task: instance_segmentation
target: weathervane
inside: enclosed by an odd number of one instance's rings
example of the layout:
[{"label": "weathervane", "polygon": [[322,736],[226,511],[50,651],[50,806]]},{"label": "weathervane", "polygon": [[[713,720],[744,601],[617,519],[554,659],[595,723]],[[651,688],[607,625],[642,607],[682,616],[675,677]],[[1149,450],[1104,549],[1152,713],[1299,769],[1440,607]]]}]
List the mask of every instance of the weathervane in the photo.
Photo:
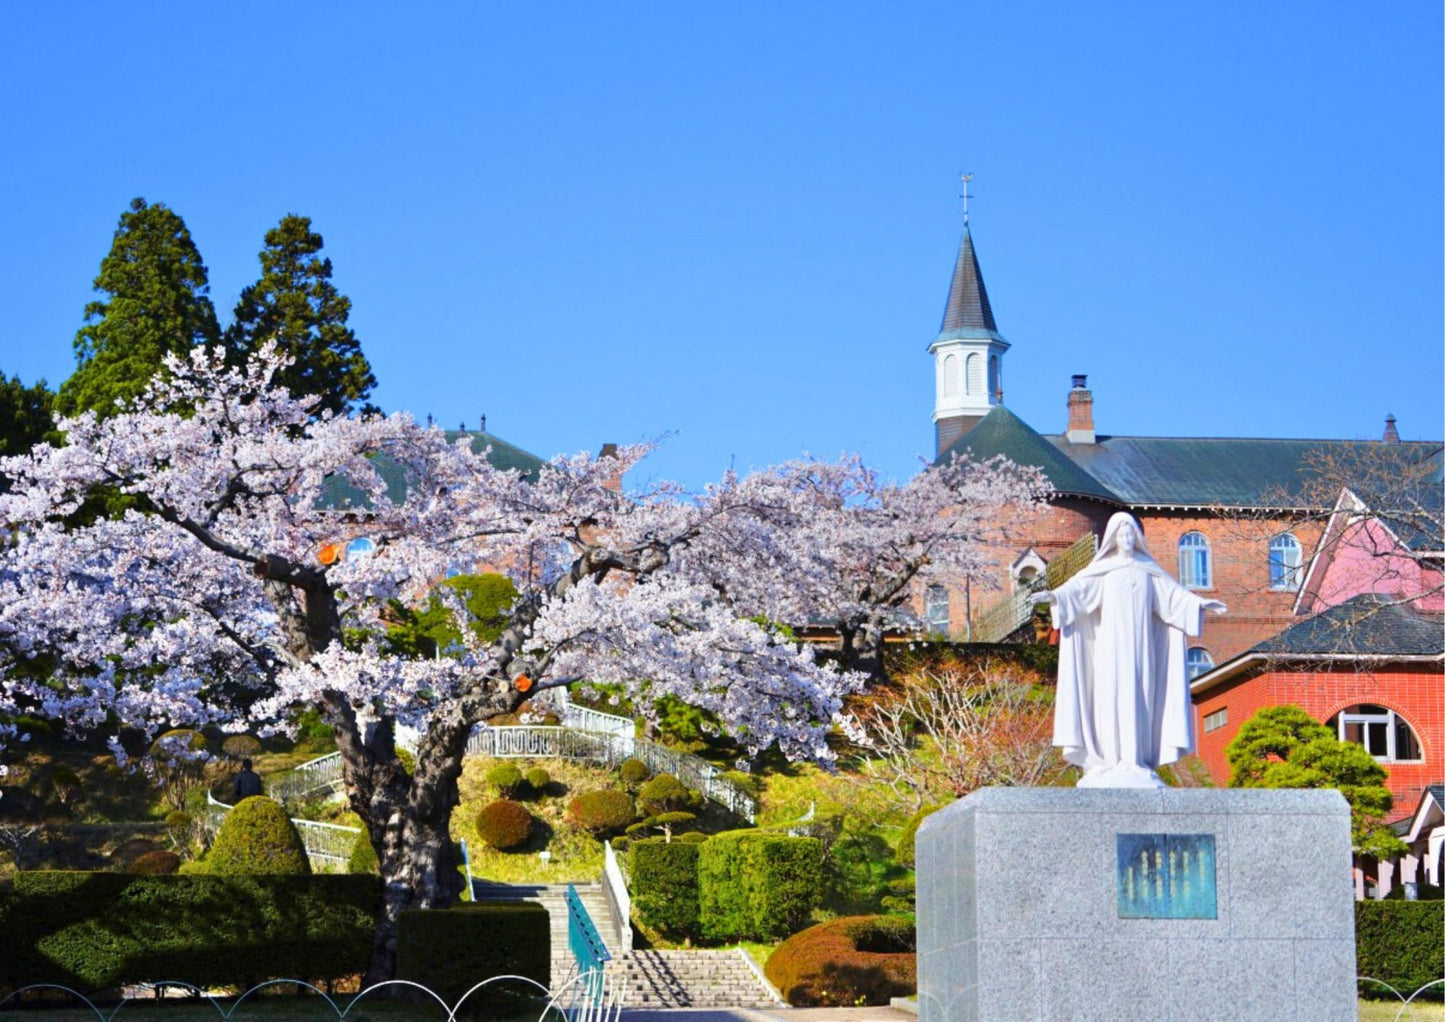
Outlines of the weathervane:
[{"label": "weathervane", "polygon": [[970,197],[968,190],[968,185],[974,177],[974,173],[962,173],[960,177],[963,184],[963,191],[960,196],[963,201],[963,215],[965,226],[968,222],[968,200]]}]

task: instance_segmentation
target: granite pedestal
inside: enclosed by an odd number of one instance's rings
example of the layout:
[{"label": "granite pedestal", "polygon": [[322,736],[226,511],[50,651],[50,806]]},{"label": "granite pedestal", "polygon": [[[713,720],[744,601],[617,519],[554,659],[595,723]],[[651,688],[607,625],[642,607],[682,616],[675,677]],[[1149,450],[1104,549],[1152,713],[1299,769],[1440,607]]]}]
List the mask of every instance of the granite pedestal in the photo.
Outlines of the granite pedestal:
[{"label": "granite pedestal", "polygon": [[919,1011],[922,1022],[1128,1022],[1135,1019],[1180,1022],[1352,1022],[1356,1018],[1354,921],[1349,806],[1336,791],[1184,789],[1142,790],[992,787],[975,793],[926,818],[916,837]]}]

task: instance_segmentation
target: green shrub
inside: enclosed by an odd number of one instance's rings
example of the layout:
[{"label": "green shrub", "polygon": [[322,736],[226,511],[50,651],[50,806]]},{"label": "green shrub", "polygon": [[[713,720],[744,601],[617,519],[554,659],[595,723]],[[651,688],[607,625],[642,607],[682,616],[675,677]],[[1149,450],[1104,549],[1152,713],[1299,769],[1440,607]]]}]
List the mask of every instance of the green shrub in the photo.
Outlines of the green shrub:
[{"label": "green shrub", "polygon": [[660,838],[634,840],[628,848],[632,903],[642,923],[674,939],[699,937],[698,862],[700,845],[693,842],[667,842]]},{"label": "green shrub", "polygon": [[700,844],[707,840],[707,835],[697,831],[691,831],[676,836],[674,840],[680,842],[696,843]]},{"label": "green shrub", "polygon": [[924,806],[911,816],[903,828],[896,846],[896,859],[902,866],[913,867],[915,860],[915,843],[917,831],[922,821],[942,807],[941,803]]},{"label": "green shrub", "polygon": [[122,842],[111,852],[109,857],[112,863],[122,868],[127,868],[138,858],[149,853],[160,850],[160,846],[149,840],[141,838],[131,838]]},{"label": "green shrub", "polygon": [[193,822],[192,816],[184,810],[172,810],[164,817],[164,823],[168,830],[175,831],[184,831],[190,828]]},{"label": "green shrub", "polygon": [[369,833],[369,829],[363,822],[359,833],[348,858],[348,874],[379,874],[379,861]]},{"label": "green shrub", "polygon": [[545,768],[534,767],[526,771],[525,775],[528,787],[538,796],[545,793],[551,783],[551,775]]},{"label": "green shrub", "polygon": [[211,873],[228,876],[257,874],[297,875],[310,873],[310,865],[300,835],[280,804],[264,796],[254,796],[243,800],[225,815],[207,859]]},{"label": "green shrub", "polygon": [[696,814],[688,812],[664,812],[646,818],[627,827],[625,832],[628,837],[645,836],[652,831],[660,831],[665,840],[672,840],[674,828],[693,822],[697,819]]},{"label": "green shrub", "polygon": [[181,863],[180,857],[176,853],[165,850],[158,850],[141,855],[129,864],[127,872],[137,875],[148,875],[152,876],[173,874],[177,872]]},{"label": "green shrub", "polygon": [[642,784],[638,793],[639,799],[644,809],[649,815],[685,811],[699,804],[701,800],[697,793],[687,787],[674,775],[661,773]]},{"label": "green shrub", "polygon": [[916,990],[915,932],[910,920],[891,916],[860,916],[838,918],[806,929],[785,940],[767,960],[765,974],[791,1006],[825,1006],[886,1005],[892,997],[912,995]]},{"label": "green shrub", "polygon": [[496,788],[501,798],[506,799],[511,799],[518,794],[524,782],[523,776],[519,768],[512,764],[500,764],[488,770],[485,776],[487,783]]},{"label": "green shrub", "polygon": [[647,780],[651,772],[642,759],[630,758],[623,761],[618,767],[619,775],[623,783],[629,788],[634,788]]},{"label": "green shrub", "polygon": [[256,737],[246,734],[234,734],[224,739],[221,746],[223,754],[234,759],[241,759],[255,757],[262,751],[262,744]]},{"label": "green shrub", "polygon": [[[550,983],[550,923],[547,909],[534,902],[496,902],[468,904],[440,910],[405,911],[399,918],[396,978],[419,983],[434,991],[449,1004],[454,1004],[482,978],[503,975],[522,975],[546,985]],[[493,985],[467,999],[464,1008],[494,1008],[509,1001],[506,993],[525,989],[521,984]]]},{"label": "green shrub", "polygon": [[90,990],[182,977],[203,987],[250,984],[268,978],[337,979],[364,971],[369,958],[380,901],[380,884],[375,878],[339,876],[135,876],[115,873],[37,872],[18,873],[12,891],[0,896],[0,932],[4,932],[6,953],[0,956],[0,987],[47,981]]},{"label": "green shrub", "polygon": [[516,848],[524,844],[532,832],[534,820],[527,808],[520,803],[509,799],[499,799],[483,807],[478,814],[476,825],[479,836],[494,849],[504,851]]},{"label": "green shrub", "polygon": [[598,838],[606,837],[621,831],[634,820],[636,815],[633,801],[627,793],[617,789],[600,789],[580,793],[569,804],[568,817],[575,824]]},{"label": "green shrub", "polygon": [[792,837],[753,830],[723,833],[709,838],[701,846],[698,865],[700,925],[704,937],[727,940],[740,939],[767,940],[787,936],[799,928],[819,901],[823,880],[823,847],[816,838]]},{"label": "green shrub", "polygon": [[[1445,960],[1445,916],[1439,902],[1381,901],[1368,900],[1356,902],[1356,920],[1357,974],[1388,983],[1407,996],[1421,986],[1442,978],[1442,964]],[[1377,986],[1361,983],[1361,992],[1374,994],[1383,993]]]}]

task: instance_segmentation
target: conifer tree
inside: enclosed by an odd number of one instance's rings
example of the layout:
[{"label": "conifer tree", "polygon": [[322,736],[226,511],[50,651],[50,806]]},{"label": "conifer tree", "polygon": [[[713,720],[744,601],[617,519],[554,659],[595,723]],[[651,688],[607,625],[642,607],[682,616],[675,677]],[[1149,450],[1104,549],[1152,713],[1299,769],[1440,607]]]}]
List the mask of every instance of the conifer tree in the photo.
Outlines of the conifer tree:
[{"label": "conifer tree", "polygon": [[[0,371],[0,457],[25,454],[54,430],[52,411],[54,397],[42,379],[27,388],[18,377],[7,378]],[[0,472],[0,492],[4,492],[8,485],[4,474]]]},{"label": "conifer tree", "polygon": [[110,252],[103,260],[93,286],[105,297],[85,306],[85,323],[74,338],[78,369],[59,389],[56,409],[69,416],[89,409],[104,417],[117,411],[117,402],[137,398],[163,364],[166,354],[185,354],[194,344],[219,342],[220,334],[209,292],[207,270],[181,217],[162,203],[149,204],[137,197],[120,219]]},{"label": "conifer tree", "polygon": [[242,292],[230,327],[226,330],[226,344],[237,364],[242,364],[269,339],[295,361],[278,375],[277,382],[297,397],[315,395],[321,399],[312,414],[328,410],[335,414],[374,410],[364,403],[376,381],[353,331],[347,326],[351,302],[331,284],[332,261],[318,254],[323,246],[322,236],[312,230],[310,218],[288,213],[265,237],[265,247],[259,255],[262,277]]}]

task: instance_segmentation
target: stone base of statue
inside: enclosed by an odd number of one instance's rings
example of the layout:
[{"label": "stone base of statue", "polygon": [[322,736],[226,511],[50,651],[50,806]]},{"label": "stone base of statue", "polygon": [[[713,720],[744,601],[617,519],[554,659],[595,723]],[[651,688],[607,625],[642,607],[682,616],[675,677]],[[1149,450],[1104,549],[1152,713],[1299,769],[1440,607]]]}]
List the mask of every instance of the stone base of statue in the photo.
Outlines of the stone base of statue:
[{"label": "stone base of statue", "polygon": [[1351,1022],[1356,1018],[1354,917],[1349,811],[1336,791],[1205,789],[1126,790],[1047,788],[990,788],[975,793],[926,818],[916,839],[919,1013],[923,1022],[1121,1022],[1125,1020]]}]

